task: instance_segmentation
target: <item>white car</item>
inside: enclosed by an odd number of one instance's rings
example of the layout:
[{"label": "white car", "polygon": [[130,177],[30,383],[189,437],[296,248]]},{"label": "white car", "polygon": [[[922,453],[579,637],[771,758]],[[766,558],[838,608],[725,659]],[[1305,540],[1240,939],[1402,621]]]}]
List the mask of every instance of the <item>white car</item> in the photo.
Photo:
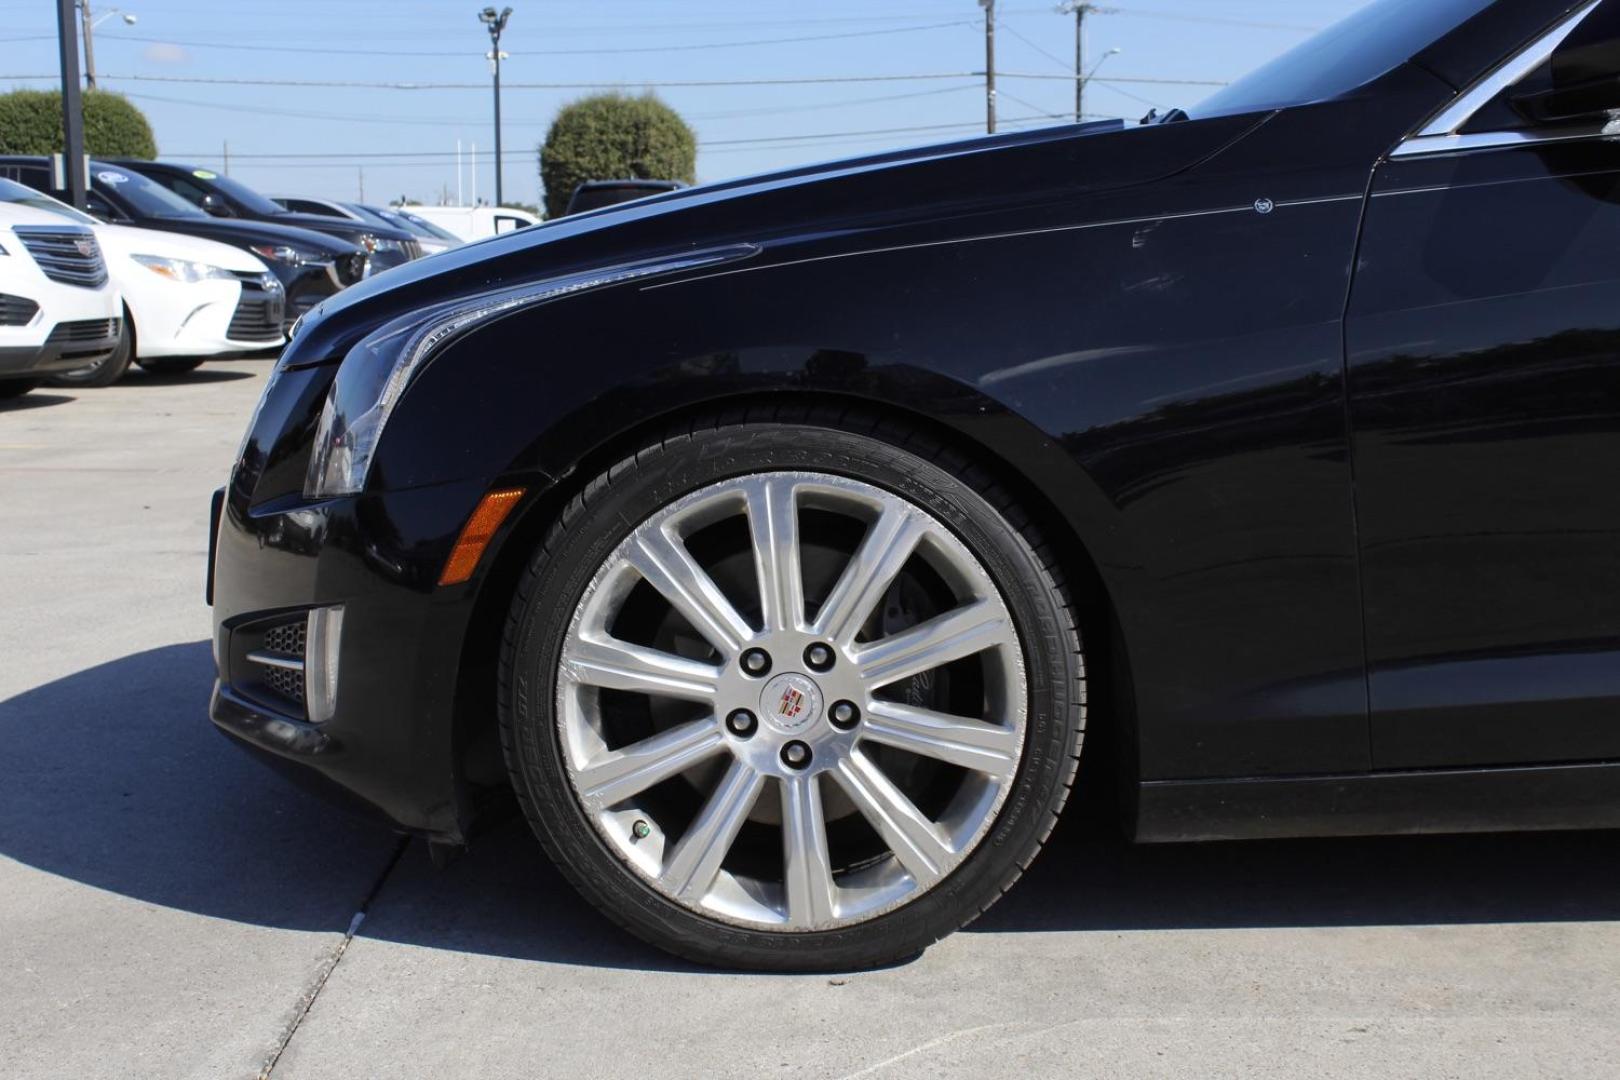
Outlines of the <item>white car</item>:
[{"label": "white car", "polygon": [[0,202],[0,399],[27,393],[47,376],[101,362],[116,352],[123,336],[121,296],[111,281],[93,230],[46,210]]},{"label": "white car", "polygon": [[53,377],[59,383],[84,386],[106,386],[121,376],[132,360],[149,371],[168,373],[192,370],[208,357],[273,348],[282,344],[283,287],[262,261],[247,251],[203,238],[136,227],[102,223],[57,200],[16,183],[0,180],[0,205],[44,211],[90,227],[99,242],[112,283],[122,293],[125,315],[124,339],[117,350],[93,363]]},{"label": "white car", "polygon": [[398,208],[450,232],[464,241],[471,241],[505,233],[539,223],[540,219],[535,215],[517,208],[481,206],[475,207],[454,207],[410,205]]}]

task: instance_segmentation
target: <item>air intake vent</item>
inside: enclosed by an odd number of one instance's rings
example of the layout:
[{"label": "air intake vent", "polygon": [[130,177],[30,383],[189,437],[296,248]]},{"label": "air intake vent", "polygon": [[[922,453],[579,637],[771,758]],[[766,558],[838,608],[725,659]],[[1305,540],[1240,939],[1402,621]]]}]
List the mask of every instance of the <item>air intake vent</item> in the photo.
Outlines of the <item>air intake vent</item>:
[{"label": "air intake vent", "polygon": [[24,326],[31,322],[38,310],[38,304],[31,299],[0,293],[0,326]]}]

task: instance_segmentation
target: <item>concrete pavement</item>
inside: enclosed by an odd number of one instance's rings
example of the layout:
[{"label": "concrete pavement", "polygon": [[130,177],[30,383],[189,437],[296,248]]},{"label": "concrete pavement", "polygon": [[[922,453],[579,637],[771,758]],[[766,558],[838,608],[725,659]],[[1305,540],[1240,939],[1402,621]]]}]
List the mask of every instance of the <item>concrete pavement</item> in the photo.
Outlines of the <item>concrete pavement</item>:
[{"label": "concrete pavement", "polygon": [[0,407],[0,1077],[278,1077],[875,1077],[1029,1075],[1153,1077],[1613,1077],[1620,1069],[1620,840],[1613,834],[1367,840],[1130,849],[1068,822],[1018,889],[976,925],[902,967],[837,977],[759,977],[701,971],[629,940],[575,898],[516,820],[499,825],[445,872],[433,871],[422,848],[315,801],[234,749],[207,724],[208,616],[201,598],[209,492],[221,481],[269,362],[211,364],[193,376],[162,380],[136,372],[106,391],[43,391]]}]

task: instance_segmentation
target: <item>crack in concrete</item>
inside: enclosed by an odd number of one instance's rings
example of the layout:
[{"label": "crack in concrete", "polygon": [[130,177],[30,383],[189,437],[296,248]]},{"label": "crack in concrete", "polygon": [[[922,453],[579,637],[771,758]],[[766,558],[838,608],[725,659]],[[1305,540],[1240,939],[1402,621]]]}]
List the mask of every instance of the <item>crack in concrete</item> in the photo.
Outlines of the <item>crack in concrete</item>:
[{"label": "crack in concrete", "polygon": [[258,1080],[270,1080],[273,1071],[353,940],[367,913],[400,860],[409,844],[409,837],[401,837],[394,851],[351,919],[343,938],[333,949],[313,980],[309,988],[301,998],[293,1016],[275,1047],[264,1063],[258,1074]]}]

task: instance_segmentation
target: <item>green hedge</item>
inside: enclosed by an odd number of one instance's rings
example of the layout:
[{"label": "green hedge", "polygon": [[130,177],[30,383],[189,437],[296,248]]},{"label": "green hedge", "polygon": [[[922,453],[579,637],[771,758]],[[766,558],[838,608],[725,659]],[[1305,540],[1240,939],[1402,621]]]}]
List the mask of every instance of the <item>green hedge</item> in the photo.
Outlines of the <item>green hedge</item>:
[{"label": "green hedge", "polygon": [[564,107],[555,119],[540,150],[540,169],[548,217],[561,216],[574,190],[582,182],[594,180],[639,179],[678,180],[691,183],[695,180],[696,136],[676,111],[650,94],[637,98],[615,93],[589,96]]},{"label": "green hedge", "polygon": [[[153,159],[158,155],[152,128],[143,113],[120,94],[97,90],[83,93],[83,111],[87,152],[96,156]],[[60,91],[15,90],[0,96],[0,153],[37,155],[62,152],[65,142],[61,118],[62,107]]]}]

